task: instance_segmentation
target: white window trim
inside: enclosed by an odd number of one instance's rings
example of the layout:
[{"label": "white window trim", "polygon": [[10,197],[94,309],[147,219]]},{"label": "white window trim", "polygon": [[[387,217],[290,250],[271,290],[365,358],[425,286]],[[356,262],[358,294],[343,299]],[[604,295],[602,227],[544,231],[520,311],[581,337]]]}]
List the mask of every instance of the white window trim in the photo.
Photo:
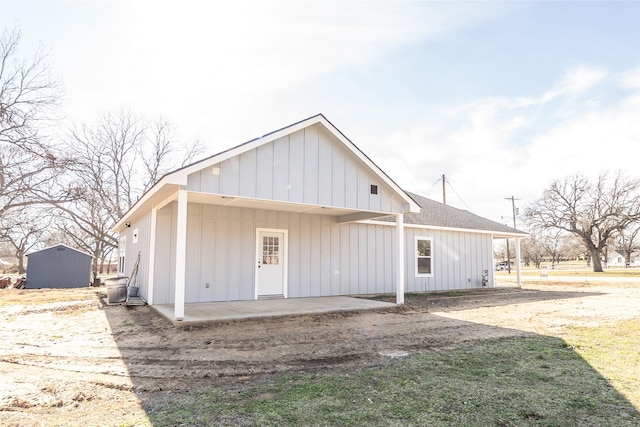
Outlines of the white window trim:
[{"label": "white window trim", "polygon": [[[415,273],[415,277],[433,277],[433,269],[434,265],[433,260],[434,256],[433,255],[433,237],[421,236],[415,236],[414,253]],[[426,240],[430,241],[431,253],[430,257],[431,261],[431,272],[428,274],[418,273],[418,240]]]}]

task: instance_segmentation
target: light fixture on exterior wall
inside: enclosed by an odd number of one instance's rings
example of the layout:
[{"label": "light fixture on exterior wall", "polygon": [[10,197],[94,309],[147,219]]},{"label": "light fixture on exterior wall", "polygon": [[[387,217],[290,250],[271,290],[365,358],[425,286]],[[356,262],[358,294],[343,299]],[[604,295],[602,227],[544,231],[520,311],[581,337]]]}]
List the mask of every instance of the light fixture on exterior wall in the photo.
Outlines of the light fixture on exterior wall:
[{"label": "light fixture on exterior wall", "polygon": [[131,227],[131,223],[130,222],[126,222],[125,224],[127,228]]}]

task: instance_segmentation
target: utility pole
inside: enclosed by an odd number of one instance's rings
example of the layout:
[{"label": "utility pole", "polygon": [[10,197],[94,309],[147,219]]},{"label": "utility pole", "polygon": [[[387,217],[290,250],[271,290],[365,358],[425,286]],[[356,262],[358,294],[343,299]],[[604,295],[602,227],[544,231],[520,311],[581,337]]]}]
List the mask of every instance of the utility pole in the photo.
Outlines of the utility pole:
[{"label": "utility pole", "polygon": [[[513,226],[514,230],[516,227],[516,215],[515,200],[520,200],[518,199],[517,199],[513,196],[504,199],[507,200],[511,200],[512,204]],[[509,248],[509,239],[507,238],[506,247],[507,245],[507,266],[509,274],[511,273],[510,253]]]},{"label": "utility pole", "polygon": [[446,205],[446,193],[445,178],[445,174],[443,174],[442,177],[442,188],[443,200],[443,204]]},{"label": "utility pole", "polygon": [[509,200],[513,201],[512,202],[512,207],[513,223],[513,227],[514,229],[517,228],[516,225],[516,212],[515,201],[520,199],[513,198],[515,197],[513,196],[509,197],[504,199]]}]

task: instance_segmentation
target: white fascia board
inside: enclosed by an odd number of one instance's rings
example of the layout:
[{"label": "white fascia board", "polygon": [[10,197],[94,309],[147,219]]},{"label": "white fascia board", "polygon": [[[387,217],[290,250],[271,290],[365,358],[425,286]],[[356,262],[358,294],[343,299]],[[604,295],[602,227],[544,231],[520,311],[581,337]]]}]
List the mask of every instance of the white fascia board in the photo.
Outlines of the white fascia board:
[{"label": "white fascia board", "polygon": [[[519,237],[528,237],[529,233],[517,233],[501,232],[488,230],[484,230],[461,228],[438,226],[434,226],[422,224],[404,223],[404,228],[428,229],[432,230],[453,231],[480,234],[487,234],[492,235],[496,238]],[[395,222],[374,220],[357,221],[360,223],[374,225],[390,226],[395,227]]]},{"label": "white fascia board", "polygon": [[320,114],[302,121],[230,149],[219,154],[181,169],[167,176],[172,184],[181,185],[186,185],[188,175],[198,171],[212,166],[256,148],[262,145],[316,124],[320,124],[371,170],[388,186],[400,196],[409,206],[409,212],[416,213],[420,211],[420,206],[409,196],[357,147],[330,122],[321,114]]},{"label": "white fascia board", "polygon": [[[177,170],[165,176],[133,206],[141,204],[163,185],[172,184],[180,186],[186,186],[189,175],[198,171],[212,166],[256,148],[262,145],[316,124],[320,124],[336,138],[371,170],[389,187],[409,205],[409,212],[415,213],[420,212],[420,206],[403,190],[392,180],[356,146],[331,123],[321,113],[307,119],[232,148]],[[113,230],[122,226],[123,219],[114,226]],[[125,216],[129,216],[129,211]]]},{"label": "white fascia board", "polygon": [[165,186],[173,183],[171,179],[171,174],[163,177],[150,189],[139,199],[136,202],[111,229],[112,232],[119,233],[125,226],[125,224],[131,216],[144,206]]},{"label": "white fascia board", "polygon": [[198,171],[212,166],[256,148],[269,142],[274,141],[282,137],[293,133],[317,123],[321,122],[322,115],[317,115],[306,120],[265,135],[254,140],[249,141],[203,160],[192,164],[169,175],[172,179],[172,183],[180,185],[186,185],[188,175]]}]

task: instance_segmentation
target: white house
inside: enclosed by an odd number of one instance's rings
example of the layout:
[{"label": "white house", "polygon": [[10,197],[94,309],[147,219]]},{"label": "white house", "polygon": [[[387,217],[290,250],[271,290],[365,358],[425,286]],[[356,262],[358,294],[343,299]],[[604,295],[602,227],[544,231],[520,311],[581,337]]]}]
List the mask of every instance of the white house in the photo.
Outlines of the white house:
[{"label": "white house", "polygon": [[150,304],[174,304],[175,320],[183,319],[185,304],[201,302],[366,294],[396,292],[398,304],[403,303],[404,292],[473,288],[482,287],[482,274],[487,271],[490,287],[493,283],[492,238],[514,237],[518,241],[525,233],[404,191],[322,115],[317,115],[212,156],[166,175],[137,202],[114,227],[120,238],[120,271],[126,275],[140,255],[137,280],[141,296]]},{"label": "white house", "polygon": [[[615,250],[610,252],[607,256],[607,267],[625,267],[626,263],[625,252],[622,250]],[[631,252],[630,263],[628,267],[635,267],[640,266],[640,252]]]}]

